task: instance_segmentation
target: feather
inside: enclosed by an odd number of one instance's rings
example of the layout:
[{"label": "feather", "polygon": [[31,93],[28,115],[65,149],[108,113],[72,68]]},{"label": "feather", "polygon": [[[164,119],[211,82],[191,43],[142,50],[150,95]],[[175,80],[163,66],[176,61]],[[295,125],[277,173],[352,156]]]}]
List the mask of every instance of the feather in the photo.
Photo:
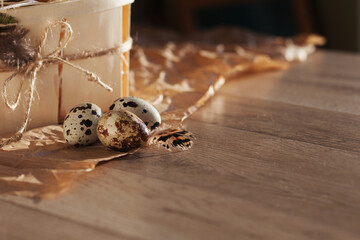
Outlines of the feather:
[{"label": "feather", "polygon": [[156,146],[165,148],[170,151],[175,150],[186,150],[190,149],[193,145],[193,140],[194,138],[192,134],[186,130],[180,129],[168,128],[170,129],[161,130],[157,131],[150,137],[149,142],[150,145],[156,145]]},{"label": "feather", "polygon": [[10,16],[3,13],[0,13],[0,34],[13,31],[16,27],[18,23],[16,19]]},{"label": "feather", "polygon": [[29,62],[35,60],[35,47],[32,41],[28,38],[26,38],[28,31],[27,29],[20,27],[16,25],[17,21],[13,18],[7,15],[0,13],[0,24],[2,25],[0,28],[0,60],[5,64],[9,66],[16,67],[21,67],[25,65]]}]

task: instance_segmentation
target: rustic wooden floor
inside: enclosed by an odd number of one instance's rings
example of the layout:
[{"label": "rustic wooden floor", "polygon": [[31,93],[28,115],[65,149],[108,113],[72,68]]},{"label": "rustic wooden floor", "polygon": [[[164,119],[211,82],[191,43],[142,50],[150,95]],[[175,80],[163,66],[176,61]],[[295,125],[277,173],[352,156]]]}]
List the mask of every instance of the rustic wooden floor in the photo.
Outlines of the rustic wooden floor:
[{"label": "rustic wooden floor", "polygon": [[355,239],[360,239],[360,56],[328,52],[318,52],[306,63],[298,64],[286,72],[267,73],[228,83],[210,102],[186,122],[187,128],[197,134],[196,146],[188,152],[170,153],[152,150],[144,150],[133,156],[103,164],[95,171],[86,175],[67,193],[53,201],[37,201],[12,196],[0,197],[0,239],[210,239]]}]

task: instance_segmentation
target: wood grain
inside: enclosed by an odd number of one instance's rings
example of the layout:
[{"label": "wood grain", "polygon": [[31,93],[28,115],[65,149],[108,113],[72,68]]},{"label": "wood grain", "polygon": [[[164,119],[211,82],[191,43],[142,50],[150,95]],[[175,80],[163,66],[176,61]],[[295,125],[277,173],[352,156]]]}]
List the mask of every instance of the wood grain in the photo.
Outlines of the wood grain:
[{"label": "wood grain", "polygon": [[359,100],[360,82],[359,56],[332,52],[318,52],[306,63],[295,65],[287,72],[268,73],[229,82],[208,104],[186,121],[186,128],[194,132],[197,138],[194,148],[186,152],[169,153],[153,148],[145,149],[133,155],[101,165],[95,171],[85,175],[75,184],[69,192],[52,201],[38,201],[11,196],[0,196],[0,239],[65,239],[278,239],[360,239],[360,233],[360,130]]}]

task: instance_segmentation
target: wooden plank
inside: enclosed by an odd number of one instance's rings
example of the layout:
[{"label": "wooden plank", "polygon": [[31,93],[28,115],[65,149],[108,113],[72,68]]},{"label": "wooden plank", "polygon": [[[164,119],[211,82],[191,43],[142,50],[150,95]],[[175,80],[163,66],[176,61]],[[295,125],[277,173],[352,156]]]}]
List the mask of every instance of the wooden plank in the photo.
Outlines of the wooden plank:
[{"label": "wooden plank", "polygon": [[82,223],[72,221],[70,222],[65,218],[42,212],[38,210],[1,200],[0,201],[0,239],[68,239],[83,239],[84,235],[88,239],[129,239],[117,234],[118,235],[113,234],[110,232],[106,232],[93,226],[88,226]]},{"label": "wooden plank", "polygon": [[81,187],[71,194],[65,196],[55,202],[47,201],[36,205],[22,199],[14,200],[31,205],[36,209],[65,217],[72,221],[79,221],[96,226],[107,231],[116,231],[128,236],[144,239],[235,239],[240,235],[244,239],[265,238],[298,239],[313,235],[315,239],[339,239],[343,236],[347,239],[356,239],[356,234],[339,227],[331,228],[317,219],[309,219],[286,213],[242,199],[215,194],[188,186],[158,180],[102,166],[97,172],[95,176],[87,176],[86,181],[82,181]]},{"label": "wooden plank", "polygon": [[237,129],[265,134],[319,145],[351,151],[360,152],[360,133],[359,129],[360,123],[360,115],[341,113],[334,111],[323,110],[267,100],[244,97],[237,97],[234,95],[222,95],[214,98],[203,110],[191,117],[202,122],[231,127]]},{"label": "wooden plank", "polygon": [[321,52],[311,56],[308,62],[296,64],[287,71],[283,72],[274,72],[247,77],[239,82],[236,81],[228,83],[222,90],[223,93],[239,96],[280,102],[326,110],[355,114],[360,114],[360,83],[359,79],[360,73],[360,69],[356,67],[360,64],[360,58],[355,55],[335,53]]},{"label": "wooden plank", "polygon": [[[233,239],[234,234],[252,233],[256,235],[256,231],[247,232],[239,226],[241,221],[248,221],[258,211],[264,212],[262,217],[267,219],[257,223],[262,226],[273,225],[273,219],[265,216],[279,215],[300,226],[289,231],[282,230],[282,226],[272,226],[274,235],[266,231],[266,236],[275,236],[280,235],[286,237],[294,231],[309,231],[318,236],[330,239],[334,236],[348,235],[349,239],[354,239],[359,232],[360,210],[358,204],[360,198],[358,187],[360,182],[358,154],[290,140],[203,123],[191,122],[188,126],[198,132],[197,147],[188,152],[147,157],[135,156],[122,161],[116,161],[104,165],[85,179],[69,194],[54,202],[44,201],[37,205],[23,199],[7,198],[10,200],[76,221],[80,221],[111,231],[118,231],[127,236],[142,238],[149,235],[165,240],[173,234],[182,238],[192,238],[199,237]],[[252,205],[254,209],[245,216],[240,212]],[[236,143],[229,144],[227,137],[232,134],[231,139],[237,139]],[[142,226],[143,231],[139,230],[137,226]],[[221,205],[215,203],[223,200]],[[195,227],[189,229],[188,224]]]},{"label": "wooden plank", "polygon": [[[55,225],[63,227],[66,231],[74,232],[74,237],[99,238],[116,236],[136,239],[359,239],[360,205],[360,185],[359,136],[357,129],[360,124],[360,117],[357,111],[357,92],[360,82],[355,77],[360,71],[354,65],[347,67],[347,63],[359,61],[359,57],[334,53],[321,53],[313,63],[296,66],[287,73],[270,73],[228,83],[209,103],[186,122],[186,128],[194,132],[197,138],[194,148],[186,152],[171,153],[151,148],[145,149],[133,155],[101,165],[93,172],[87,174],[67,193],[55,200],[35,202],[31,200],[12,196],[1,196],[0,234],[5,234],[6,229],[14,228],[19,220],[20,213],[24,212],[24,222],[39,218],[38,222],[33,221],[23,233],[19,232],[12,237],[22,239],[39,229],[35,224],[41,224],[39,231],[50,237],[63,233]],[[324,72],[324,68],[329,68],[329,73]],[[349,71],[338,71],[343,67]]]},{"label": "wooden plank", "polygon": [[[194,126],[200,134],[197,143],[202,146],[184,154],[176,154],[176,157],[166,156],[136,159],[141,161],[125,161],[121,164],[110,163],[111,167],[133,172],[139,174],[206,189],[207,191],[216,192],[221,196],[229,195],[250,201],[254,203],[304,218],[317,220],[330,225],[334,228],[347,229],[354,232],[359,233],[358,226],[360,210],[358,204],[360,197],[359,193],[360,177],[358,170],[360,166],[358,153],[353,153],[300,142],[225,128],[215,129],[217,127],[202,123]],[[237,139],[237,142],[228,142],[225,136],[232,134],[231,139]]]}]

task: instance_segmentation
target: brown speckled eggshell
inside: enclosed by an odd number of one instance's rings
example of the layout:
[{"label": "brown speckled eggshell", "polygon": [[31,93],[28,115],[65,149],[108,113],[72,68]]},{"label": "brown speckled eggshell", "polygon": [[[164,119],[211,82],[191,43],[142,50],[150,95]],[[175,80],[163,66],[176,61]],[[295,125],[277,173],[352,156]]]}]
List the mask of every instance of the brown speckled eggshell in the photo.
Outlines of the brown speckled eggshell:
[{"label": "brown speckled eggshell", "polygon": [[138,148],[144,145],[147,141],[150,135],[149,130],[141,119],[134,114],[128,111],[124,110],[117,111],[110,111],[104,114],[100,119],[97,126],[97,134],[100,141],[106,146],[114,150],[126,152],[132,149]]}]

